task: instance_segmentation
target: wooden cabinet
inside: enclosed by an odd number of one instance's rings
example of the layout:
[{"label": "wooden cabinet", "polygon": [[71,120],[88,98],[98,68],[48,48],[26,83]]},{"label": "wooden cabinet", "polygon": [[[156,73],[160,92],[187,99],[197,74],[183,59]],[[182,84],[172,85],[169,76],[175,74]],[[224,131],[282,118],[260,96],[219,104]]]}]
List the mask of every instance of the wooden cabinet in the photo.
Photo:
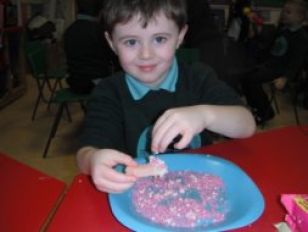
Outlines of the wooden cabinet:
[{"label": "wooden cabinet", "polygon": [[26,89],[26,83],[25,78],[23,57],[22,44],[23,28],[20,15],[21,15],[21,4],[20,0],[11,1],[5,0],[0,0],[0,109],[13,101],[19,97],[22,96]]}]

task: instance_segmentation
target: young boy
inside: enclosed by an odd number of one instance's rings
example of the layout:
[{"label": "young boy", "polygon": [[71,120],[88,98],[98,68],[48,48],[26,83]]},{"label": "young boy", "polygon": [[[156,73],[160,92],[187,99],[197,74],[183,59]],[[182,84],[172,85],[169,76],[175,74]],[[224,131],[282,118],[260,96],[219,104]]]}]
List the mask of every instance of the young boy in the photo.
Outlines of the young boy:
[{"label": "young boy", "polygon": [[256,118],[257,122],[263,123],[273,117],[274,113],[271,107],[267,96],[262,87],[263,83],[272,81],[277,89],[283,89],[288,81],[295,80],[297,74],[301,69],[308,54],[308,37],[307,33],[303,27],[303,24],[306,19],[307,11],[307,3],[303,0],[288,0],[284,5],[281,14],[280,24],[277,30],[277,34],[274,41],[273,45],[270,50],[269,58],[249,73],[242,81],[242,88],[248,104],[253,108],[256,114]]},{"label": "young boy", "polygon": [[236,94],[228,87],[217,79],[212,69],[201,66],[190,67],[178,64],[175,55],[176,49],[181,45],[187,29],[186,20],[185,3],[181,0],[110,0],[105,2],[103,14],[106,25],[106,37],[112,49],[117,55],[125,73],[118,73],[109,78],[102,80],[93,93],[91,101],[89,102],[84,131],[81,138],[82,146],[77,155],[77,160],[81,171],[92,176],[93,181],[99,190],[107,192],[121,192],[131,187],[136,180],[135,176],[119,173],[113,169],[118,164],[129,166],[137,166],[132,157],[138,156],[145,152],[165,152],[168,146],[174,142],[174,149],[195,148],[208,143],[208,132],[212,131],[233,138],[241,138],[251,136],[255,130],[255,125],[252,114],[244,107]]}]

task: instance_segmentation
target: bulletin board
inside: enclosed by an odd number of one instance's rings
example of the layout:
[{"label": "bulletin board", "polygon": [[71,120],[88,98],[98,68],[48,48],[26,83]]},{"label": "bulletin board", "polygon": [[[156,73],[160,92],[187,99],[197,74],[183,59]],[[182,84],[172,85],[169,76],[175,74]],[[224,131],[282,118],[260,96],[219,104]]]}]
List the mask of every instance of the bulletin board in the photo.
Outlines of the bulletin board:
[{"label": "bulletin board", "polygon": [[284,4],[285,0],[254,0],[255,5],[265,7],[280,7]]}]

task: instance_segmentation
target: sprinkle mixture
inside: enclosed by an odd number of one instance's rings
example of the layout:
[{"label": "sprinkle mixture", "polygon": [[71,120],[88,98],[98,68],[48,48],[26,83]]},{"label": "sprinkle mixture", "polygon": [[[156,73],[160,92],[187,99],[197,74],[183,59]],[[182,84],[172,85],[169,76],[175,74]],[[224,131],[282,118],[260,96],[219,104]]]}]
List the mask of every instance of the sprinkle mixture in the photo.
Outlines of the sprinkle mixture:
[{"label": "sprinkle mixture", "polygon": [[155,167],[155,168],[157,171],[158,176],[162,177],[164,175],[168,172],[168,168],[164,161],[154,156],[150,156],[149,158],[149,162],[151,166]]},{"label": "sprinkle mixture", "polygon": [[139,180],[132,189],[132,195],[133,205],[137,213],[143,217],[155,223],[168,227],[191,228],[218,223],[223,221],[228,210],[223,181],[217,176],[209,174],[189,171],[173,171],[166,174],[162,177],[149,177]]}]

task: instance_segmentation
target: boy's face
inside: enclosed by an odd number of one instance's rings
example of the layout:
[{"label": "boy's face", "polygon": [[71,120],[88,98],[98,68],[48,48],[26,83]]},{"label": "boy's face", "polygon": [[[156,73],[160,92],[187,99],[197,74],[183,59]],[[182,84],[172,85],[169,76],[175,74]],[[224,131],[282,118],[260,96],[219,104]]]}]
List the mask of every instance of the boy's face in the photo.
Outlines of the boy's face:
[{"label": "boy's face", "polygon": [[286,3],[283,8],[282,11],[281,18],[281,22],[286,25],[289,26],[294,26],[299,25],[301,24],[303,20],[303,16],[300,12],[298,8],[300,6],[298,6],[294,4]]},{"label": "boy's face", "polygon": [[145,28],[142,27],[142,21],[139,16],[135,16],[128,23],[122,24],[117,24],[114,29],[111,36],[106,34],[107,39],[114,52],[118,55],[120,64],[125,71],[139,81],[150,87],[155,88],[163,81],[166,76],[173,61],[175,50],[179,47],[182,42],[187,29],[185,27],[180,31],[175,23],[163,14],[159,14],[155,19],[151,20]]}]

